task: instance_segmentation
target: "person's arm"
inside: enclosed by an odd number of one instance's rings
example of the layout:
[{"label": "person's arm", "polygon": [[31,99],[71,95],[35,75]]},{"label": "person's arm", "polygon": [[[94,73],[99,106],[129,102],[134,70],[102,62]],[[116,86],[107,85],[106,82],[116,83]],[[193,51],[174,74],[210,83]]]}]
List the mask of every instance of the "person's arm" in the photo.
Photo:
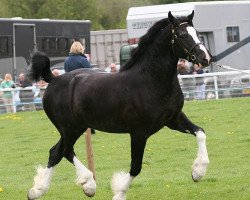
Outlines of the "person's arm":
[{"label": "person's arm", "polygon": [[201,69],[200,68],[197,72],[197,74],[203,74],[205,72]]},{"label": "person's arm", "polygon": [[83,59],[82,62],[83,68],[91,68],[91,66],[87,59]]}]

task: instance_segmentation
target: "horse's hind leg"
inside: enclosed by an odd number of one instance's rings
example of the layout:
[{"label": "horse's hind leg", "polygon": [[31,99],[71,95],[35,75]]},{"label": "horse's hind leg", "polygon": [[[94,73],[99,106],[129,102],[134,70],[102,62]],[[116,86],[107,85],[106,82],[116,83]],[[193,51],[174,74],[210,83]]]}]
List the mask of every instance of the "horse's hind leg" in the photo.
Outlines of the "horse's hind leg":
[{"label": "horse's hind leg", "polygon": [[186,133],[190,133],[196,136],[198,145],[198,153],[197,157],[194,162],[192,169],[192,177],[195,182],[199,181],[206,173],[206,170],[209,163],[209,160],[206,145],[206,136],[204,130],[200,127],[192,123],[186,116],[183,112],[180,112],[177,118],[173,121],[167,124],[168,127],[172,129],[180,131]]},{"label": "horse's hind leg", "polygon": [[126,198],[126,193],[133,179],[140,173],[142,165],[142,161],[144,152],[144,149],[146,144],[147,138],[143,137],[141,137],[131,134],[131,168],[129,173],[121,172],[114,174],[113,178],[112,179],[112,188],[114,195],[113,200],[125,200]]},{"label": "horse's hind leg", "polygon": [[57,144],[50,149],[50,152],[48,164],[46,168],[38,167],[37,174],[34,179],[34,186],[29,190],[28,195],[29,200],[37,199],[43,195],[48,191],[52,177],[53,167],[58,164],[61,160],[64,157],[74,165],[77,171],[78,178],[77,179],[77,183],[81,185],[85,194],[90,197],[94,196],[96,189],[96,184],[93,178],[93,173],[84,166],[77,158],[74,151],[73,147],[76,141],[81,135],[82,131],[77,131],[70,129],[72,130],[65,131],[61,134],[62,138],[58,142]]},{"label": "horse's hind leg", "polygon": [[84,192],[88,197],[92,197],[95,195],[96,189],[96,183],[93,177],[93,173],[82,164],[77,158],[73,147],[76,141],[80,136],[82,132],[82,131],[75,132],[73,135],[71,129],[71,134],[68,134],[64,136],[66,137],[65,142],[64,157],[75,166],[77,174],[77,178],[76,183],[80,185],[81,185],[82,188]]},{"label": "horse's hind leg", "polygon": [[32,188],[28,191],[28,199],[30,200],[37,199],[46,193],[49,189],[52,177],[53,171],[53,167],[60,162],[63,156],[63,151],[64,147],[63,143],[62,138],[61,138],[56,145],[55,145],[50,149],[50,153],[49,160],[47,167],[44,168],[40,166],[37,169],[37,174],[34,178],[34,184]]}]

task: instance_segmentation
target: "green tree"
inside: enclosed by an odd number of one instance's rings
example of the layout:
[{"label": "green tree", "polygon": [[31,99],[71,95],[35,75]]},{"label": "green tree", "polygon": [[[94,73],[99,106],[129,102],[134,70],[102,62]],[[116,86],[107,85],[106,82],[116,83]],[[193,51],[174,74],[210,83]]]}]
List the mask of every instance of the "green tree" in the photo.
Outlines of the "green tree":
[{"label": "green tree", "polygon": [[32,18],[36,18],[36,14],[39,8],[40,7],[44,4],[46,0],[18,0],[20,1],[12,0],[3,0],[6,2],[5,4],[8,9],[10,12],[10,17],[15,17]]},{"label": "green tree", "polygon": [[4,0],[2,1],[0,1],[0,17],[3,18],[10,17],[11,16],[9,8],[7,5],[6,1]]},{"label": "green tree", "polygon": [[101,13],[101,8],[98,3],[95,3],[98,1],[88,0],[80,0],[82,1],[74,0],[47,0],[39,10],[36,15],[37,18],[46,18],[57,19],[78,20],[91,20],[92,24],[92,28],[95,29],[101,28],[100,24],[98,22],[102,12]]},{"label": "green tree", "polygon": [[100,19],[100,23],[104,29],[113,29],[126,28],[126,18],[128,10],[130,7],[135,6],[149,5],[151,4],[150,0],[118,0],[120,1],[114,0],[102,0],[103,10],[103,14],[101,18]]}]

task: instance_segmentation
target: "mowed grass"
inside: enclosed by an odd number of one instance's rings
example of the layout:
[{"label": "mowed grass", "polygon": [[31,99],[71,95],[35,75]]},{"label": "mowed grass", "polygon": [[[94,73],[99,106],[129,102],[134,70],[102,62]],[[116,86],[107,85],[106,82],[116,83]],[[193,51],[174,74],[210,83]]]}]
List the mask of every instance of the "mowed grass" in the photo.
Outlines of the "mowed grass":
[{"label": "mowed grass", "polygon": [[[149,138],[145,151],[143,166],[142,172],[133,182],[127,194],[127,200],[198,200],[250,200],[250,98],[185,102],[184,111],[192,121],[206,129],[207,139],[207,146],[210,160],[210,164],[206,176],[198,183],[194,183],[191,178],[191,166],[197,154],[197,143],[195,137],[165,128]],[[0,115],[0,186],[3,190],[0,194],[0,200],[19,200],[26,199],[27,191],[32,185],[36,167],[40,164],[46,165],[48,158],[48,150],[59,140],[59,134],[43,111],[20,113],[14,115]],[[93,200],[112,200],[112,193],[110,187],[110,181],[113,173],[121,170],[128,171],[130,164],[130,139],[128,134],[120,135],[98,132],[92,137],[94,150],[97,179],[97,192]],[[45,200],[73,200],[88,199],[74,181],[76,177],[74,166],[67,161],[64,158],[56,168],[49,192],[40,199]],[[86,164],[85,142],[82,136],[75,145],[75,150],[80,160]]]}]

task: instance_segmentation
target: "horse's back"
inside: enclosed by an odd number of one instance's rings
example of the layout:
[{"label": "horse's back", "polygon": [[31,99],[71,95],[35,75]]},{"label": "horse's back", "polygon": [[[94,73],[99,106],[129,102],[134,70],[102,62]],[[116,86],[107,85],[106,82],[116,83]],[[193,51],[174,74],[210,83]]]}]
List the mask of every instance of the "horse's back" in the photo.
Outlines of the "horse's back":
[{"label": "horse's back", "polygon": [[[109,130],[101,124],[107,116],[106,114],[109,113],[112,115],[105,121],[115,121],[112,116],[119,115],[116,111],[120,110],[121,103],[118,102],[120,98],[118,96],[120,91],[115,91],[114,84],[117,82],[118,74],[113,74],[100,70],[84,69],[80,69],[67,73],[66,73],[53,79],[48,86],[44,95],[43,102],[45,112],[54,124],[66,124],[62,122],[74,124],[79,124],[79,122],[88,124],[88,128],[92,125],[96,127],[97,125],[101,129]],[[120,125],[125,122],[120,120]],[[111,107],[109,102],[113,102]],[[109,125],[113,127],[115,125]]]},{"label": "horse's back", "polygon": [[[72,98],[74,97],[74,93],[75,93],[74,89],[78,83],[77,84],[79,78],[81,78],[81,82],[83,82],[82,89],[84,88],[84,82],[88,82],[88,80],[90,76],[96,73],[100,73],[100,71],[98,70],[84,69],[79,69],[64,74],[56,77],[51,81],[47,87],[43,97],[43,106],[46,113],[50,119],[65,120],[69,120],[74,118],[74,114],[72,112]],[[81,86],[76,88],[81,89]],[[65,119],[60,119],[63,118]]]}]

